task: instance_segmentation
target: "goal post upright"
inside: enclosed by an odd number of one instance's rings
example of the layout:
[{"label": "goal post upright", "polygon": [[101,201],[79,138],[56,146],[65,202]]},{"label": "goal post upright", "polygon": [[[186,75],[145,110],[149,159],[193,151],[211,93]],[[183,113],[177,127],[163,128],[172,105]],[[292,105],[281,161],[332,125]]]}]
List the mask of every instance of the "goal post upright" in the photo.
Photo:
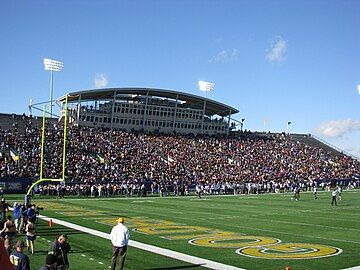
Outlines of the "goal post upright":
[{"label": "goal post upright", "polygon": [[46,123],[45,117],[46,109],[46,105],[44,105],[43,110],[42,128],[41,148],[40,159],[40,174],[39,179],[42,179],[43,177],[43,163],[44,153],[45,135],[45,121]]},{"label": "goal post upright", "polygon": [[57,182],[61,182],[65,181],[66,156],[66,152],[67,130],[67,122],[68,100],[68,95],[66,95],[64,114],[64,124],[63,149],[62,170],[62,178],[58,179],[59,178],[43,178],[43,170],[44,156],[45,134],[45,124],[46,106],[45,104],[43,109],[42,130],[41,148],[40,159],[40,173],[39,180],[35,181],[30,187],[26,195],[30,195],[31,192],[36,185],[42,182],[46,181]]},{"label": "goal post upright", "polygon": [[64,126],[64,130],[63,147],[63,154],[62,171],[62,181],[65,181],[65,176],[66,158],[66,149],[67,131],[67,120],[68,102],[68,95],[66,95],[65,106],[65,113]]}]

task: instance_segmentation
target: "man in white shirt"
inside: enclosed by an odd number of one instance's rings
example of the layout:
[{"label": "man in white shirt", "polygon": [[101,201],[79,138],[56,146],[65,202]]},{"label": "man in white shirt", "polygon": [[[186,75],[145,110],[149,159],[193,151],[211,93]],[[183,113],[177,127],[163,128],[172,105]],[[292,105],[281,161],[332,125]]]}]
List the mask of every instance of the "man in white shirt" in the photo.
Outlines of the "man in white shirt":
[{"label": "man in white shirt", "polygon": [[337,200],[336,199],[338,191],[335,187],[334,190],[332,192],[332,200],[331,205],[334,205],[334,203],[336,207],[337,205]]},{"label": "man in white shirt", "polygon": [[113,251],[111,263],[111,270],[115,270],[116,268],[116,262],[119,255],[120,255],[119,260],[119,268],[117,268],[121,270],[124,269],[124,264],[126,255],[127,247],[130,238],[130,234],[128,229],[124,224],[124,219],[120,217],[115,221],[117,221],[117,225],[112,228],[112,230],[110,234],[110,238],[113,246]]}]

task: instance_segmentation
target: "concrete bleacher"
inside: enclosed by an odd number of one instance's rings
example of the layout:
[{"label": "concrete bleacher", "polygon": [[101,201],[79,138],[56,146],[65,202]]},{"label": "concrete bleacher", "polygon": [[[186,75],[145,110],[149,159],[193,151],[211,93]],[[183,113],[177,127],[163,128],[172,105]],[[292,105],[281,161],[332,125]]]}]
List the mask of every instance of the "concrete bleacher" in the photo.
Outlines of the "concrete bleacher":
[{"label": "concrete bleacher", "polygon": [[[42,117],[38,116],[28,116],[24,114],[21,115],[17,114],[10,114],[0,113],[0,129],[5,130],[14,131],[16,128],[19,133],[23,133],[30,120],[33,127],[41,128],[42,124]],[[348,153],[320,139],[313,135],[309,134],[290,134],[286,136],[288,136],[293,140],[303,143],[312,147],[316,147],[320,148],[325,152],[329,152],[337,156],[349,155],[356,158]],[[248,131],[242,132],[236,131],[238,132],[232,132],[232,137],[246,138],[265,137],[269,138],[274,135],[274,133],[266,132],[252,132]],[[47,127],[51,127],[50,123],[58,123],[58,118],[46,118],[47,123]],[[286,133],[281,133],[284,135]]]},{"label": "concrete bleacher", "polygon": [[338,156],[348,155],[350,154],[346,153],[340,149],[335,147],[324,141],[322,141],[318,138],[313,135],[309,134],[291,134],[291,138],[294,140],[301,142],[312,147],[316,147],[320,148],[325,152],[330,152],[335,155]]},{"label": "concrete bleacher", "polygon": [[[0,129],[13,131],[17,128],[17,131],[21,133],[25,131],[25,128],[28,123],[29,125],[29,120],[31,120],[32,124],[32,126],[37,127],[41,127],[42,125],[42,117],[34,116],[28,116],[24,114],[23,115],[15,114],[8,114],[0,113]],[[47,118],[47,122],[48,121],[55,123],[57,122],[57,118]]]}]

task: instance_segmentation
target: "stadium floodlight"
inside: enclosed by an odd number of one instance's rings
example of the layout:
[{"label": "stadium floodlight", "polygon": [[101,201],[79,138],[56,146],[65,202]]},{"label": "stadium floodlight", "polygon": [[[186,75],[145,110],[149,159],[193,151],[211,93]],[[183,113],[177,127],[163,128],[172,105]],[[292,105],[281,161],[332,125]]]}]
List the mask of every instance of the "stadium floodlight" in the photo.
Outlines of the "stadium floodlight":
[{"label": "stadium floodlight", "polygon": [[213,91],[215,86],[215,84],[213,83],[208,82],[204,81],[200,81],[198,82],[199,88],[200,91],[204,91],[205,93],[205,99],[207,96],[207,92]]},{"label": "stadium floodlight", "polygon": [[50,86],[50,117],[52,117],[53,99],[53,71],[60,72],[63,70],[63,66],[64,66],[63,62],[51,59],[45,58],[43,62],[44,62],[44,64],[45,70],[50,71],[51,71]]},{"label": "stadium floodlight", "polygon": [[213,83],[203,81],[199,81],[198,83],[199,85],[199,89],[202,91],[209,92],[214,90],[215,84]]},{"label": "stadium floodlight", "polygon": [[55,60],[49,59],[44,59],[45,70],[54,71],[62,71],[63,69],[63,62]]}]

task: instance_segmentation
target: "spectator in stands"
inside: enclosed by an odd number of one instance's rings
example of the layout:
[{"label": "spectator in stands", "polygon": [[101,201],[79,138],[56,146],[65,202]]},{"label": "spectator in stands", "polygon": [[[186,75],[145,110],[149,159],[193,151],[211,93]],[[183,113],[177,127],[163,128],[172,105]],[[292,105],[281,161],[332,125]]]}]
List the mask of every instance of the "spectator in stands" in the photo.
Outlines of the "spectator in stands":
[{"label": "spectator in stands", "polygon": [[[196,137],[171,135],[131,133],[118,130],[96,129],[71,125],[69,129],[67,163],[67,186],[63,187],[63,192],[87,196],[106,196],[121,194],[130,196],[138,193],[142,183],[146,181],[156,183],[153,187],[153,192],[162,188],[162,196],[183,186],[189,186],[193,187],[197,184],[205,186],[204,192],[209,194],[228,193],[239,186],[239,193],[283,192],[290,191],[293,184],[300,184],[302,191],[311,187],[310,181],[326,181],[331,179],[350,178],[356,181],[360,171],[360,162],[350,157],[342,155],[335,155],[320,148],[307,145],[282,134],[256,135],[250,133],[242,134],[240,138],[215,138],[200,136]],[[21,163],[17,162],[8,155],[0,155],[0,177],[34,177],[39,171],[39,162],[41,129],[29,121],[23,133],[19,131],[0,130],[0,149],[12,148],[17,150]],[[53,127],[48,124],[46,145],[47,153],[44,160],[44,177],[61,178],[62,158],[61,160],[63,128],[61,122]],[[56,193],[56,186],[50,184],[42,187],[42,192],[50,195]],[[189,156],[196,157],[189,160]]]}]

